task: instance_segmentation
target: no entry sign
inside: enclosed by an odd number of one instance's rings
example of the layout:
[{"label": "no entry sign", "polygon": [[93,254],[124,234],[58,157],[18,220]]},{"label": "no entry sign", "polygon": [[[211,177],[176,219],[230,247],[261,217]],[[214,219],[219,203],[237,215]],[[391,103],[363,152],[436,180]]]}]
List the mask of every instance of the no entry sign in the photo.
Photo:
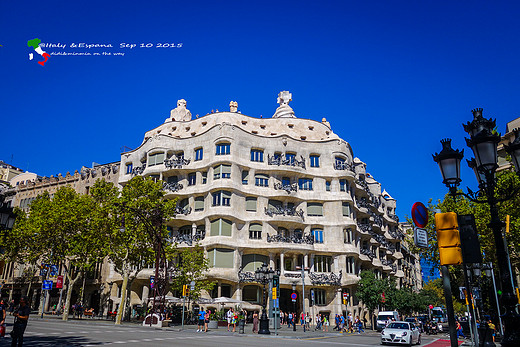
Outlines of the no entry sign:
[{"label": "no entry sign", "polygon": [[428,211],[426,207],[421,202],[417,202],[413,204],[412,209],[412,218],[416,226],[420,228],[425,228],[428,222]]}]

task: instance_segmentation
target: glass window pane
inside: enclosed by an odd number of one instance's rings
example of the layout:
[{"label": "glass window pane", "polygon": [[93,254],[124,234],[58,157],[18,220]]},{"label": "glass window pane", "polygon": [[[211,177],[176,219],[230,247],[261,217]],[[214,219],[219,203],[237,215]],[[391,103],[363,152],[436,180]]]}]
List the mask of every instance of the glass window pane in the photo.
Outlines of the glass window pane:
[{"label": "glass window pane", "polygon": [[257,208],[257,198],[255,197],[246,197],[246,211],[249,211],[256,212]]}]

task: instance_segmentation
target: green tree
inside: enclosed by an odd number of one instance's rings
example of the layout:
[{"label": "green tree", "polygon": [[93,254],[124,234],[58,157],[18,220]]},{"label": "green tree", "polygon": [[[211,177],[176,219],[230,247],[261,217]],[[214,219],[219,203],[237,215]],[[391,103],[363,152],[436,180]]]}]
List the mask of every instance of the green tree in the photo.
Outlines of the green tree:
[{"label": "green tree", "polygon": [[203,248],[197,244],[193,247],[188,247],[176,248],[171,256],[175,264],[175,275],[170,288],[175,291],[182,292],[182,285],[189,284],[193,281],[195,282],[194,290],[190,290],[189,296],[190,300],[195,300],[200,297],[202,290],[209,291],[212,289],[215,283],[207,279],[206,274],[209,269],[209,261],[205,256]]},{"label": "green tree", "polygon": [[363,303],[369,312],[369,316],[372,323],[372,328],[375,328],[373,312],[379,307],[383,305],[386,306],[391,306],[392,297],[395,290],[395,283],[393,283],[388,279],[383,280],[377,279],[374,273],[367,270],[365,270],[360,273],[360,279],[357,290],[356,295]]},{"label": "green tree", "polygon": [[175,216],[176,199],[170,200],[165,197],[162,181],[155,182],[153,179],[136,176],[125,185],[119,195],[116,188],[110,184],[101,182],[92,189],[92,194],[99,203],[100,214],[106,219],[105,231],[108,236],[104,246],[110,260],[115,266],[116,271],[122,276],[123,280],[121,291],[121,301],[116,319],[116,324],[120,324],[127,305],[127,293],[129,289],[129,284],[147,264],[153,263],[156,252],[155,247],[159,239],[163,244],[163,252],[168,253],[168,248],[173,246],[164,243],[167,237],[165,222]]}]

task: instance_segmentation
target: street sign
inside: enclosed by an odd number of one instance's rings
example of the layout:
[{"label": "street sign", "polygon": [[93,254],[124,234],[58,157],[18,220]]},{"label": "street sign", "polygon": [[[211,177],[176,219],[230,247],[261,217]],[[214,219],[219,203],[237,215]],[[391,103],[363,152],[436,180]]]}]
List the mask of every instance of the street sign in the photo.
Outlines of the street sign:
[{"label": "street sign", "polygon": [[155,278],[154,276],[150,276],[150,288],[153,289],[155,284]]},{"label": "street sign", "polygon": [[292,293],[291,296],[292,302],[296,302],[297,294],[296,293]]},{"label": "street sign", "polygon": [[428,248],[428,235],[426,229],[419,228],[415,228],[414,231],[414,242],[417,247],[424,248]]},{"label": "street sign", "polygon": [[464,287],[459,287],[459,294],[460,300],[465,300],[465,292],[466,288]]},{"label": "street sign", "polygon": [[428,211],[426,207],[421,202],[417,202],[413,204],[412,209],[412,218],[416,226],[420,228],[425,228],[428,223]]},{"label": "street sign", "polygon": [[279,299],[274,299],[273,302],[273,307],[275,308],[279,308]]},{"label": "street sign", "polygon": [[56,287],[58,289],[62,289],[63,287],[63,276],[57,276]]},{"label": "street sign", "polygon": [[53,284],[52,280],[44,280],[42,284],[42,289],[45,290],[52,290],[52,282]]},{"label": "street sign", "polygon": [[190,284],[190,290],[193,291],[195,290],[195,281],[191,281]]},{"label": "street sign", "polygon": [[58,276],[58,266],[56,265],[50,265],[50,275],[51,277],[55,277]]}]

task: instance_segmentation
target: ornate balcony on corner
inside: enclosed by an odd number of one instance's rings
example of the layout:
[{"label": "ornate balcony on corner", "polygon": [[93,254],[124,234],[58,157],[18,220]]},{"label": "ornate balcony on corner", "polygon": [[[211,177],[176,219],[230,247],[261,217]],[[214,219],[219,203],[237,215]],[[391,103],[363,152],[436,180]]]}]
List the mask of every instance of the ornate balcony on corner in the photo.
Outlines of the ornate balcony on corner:
[{"label": "ornate balcony on corner", "polygon": [[335,162],[334,165],[334,169],[337,170],[348,170],[354,172],[354,168],[353,168],[352,164],[345,162]]},{"label": "ornate balcony on corner", "polygon": [[397,215],[393,214],[388,214],[389,218],[393,219],[394,221],[399,222],[399,217]]},{"label": "ornate balcony on corner", "polygon": [[295,207],[283,207],[279,206],[281,207],[265,207],[265,214],[271,217],[274,215],[295,216],[299,216],[303,221],[304,219],[304,212],[302,209],[298,210],[297,211]]},{"label": "ornate balcony on corner", "polygon": [[132,174],[133,176],[140,175],[143,173],[146,168],[146,163],[143,163],[143,165],[139,167],[136,167],[132,169]]},{"label": "ornate balcony on corner", "polygon": [[309,273],[309,277],[313,285],[333,285],[337,286],[341,285],[342,271],[341,269],[338,276],[336,274],[332,272],[328,274],[324,273],[320,273],[312,272]]},{"label": "ornate balcony on corner", "polygon": [[279,165],[277,166],[283,165],[297,167],[302,167],[300,168],[306,169],[305,158],[302,157],[304,156],[300,156],[301,160],[298,161],[296,158],[292,157],[286,158],[288,157],[276,156],[272,156],[268,154],[268,165]]},{"label": "ornate balcony on corner", "polygon": [[363,248],[360,250],[360,254],[367,256],[372,260],[375,258],[375,254],[372,250]]},{"label": "ornate balcony on corner", "polygon": [[168,159],[164,160],[164,165],[165,163],[166,168],[170,169],[174,168],[175,169],[180,169],[184,166],[188,165],[189,164],[191,160],[190,159],[186,159],[182,156],[177,156],[177,157],[170,159]]},{"label": "ornate balcony on corner", "polygon": [[239,283],[247,283],[256,282],[255,275],[255,273],[253,272],[246,272],[242,271],[242,268],[241,268],[238,273]]},{"label": "ornate balcony on corner", "polygon": [[285,190],[289,195],[292,191],[296,192],[298,188],[298,186],[296,183],[283,185],[282,183],[275,183],[274,185],[274,189],[277,190]]},{"label": "ornate balcony on corner", "polygon": [[360,208],[367,208],[367,210],[370,206],[369,202],[362,198],[357,200],[356,201],[356,205]]},{"label": "ornate balcony on corner", "polygon": [[298,235],[285,236],[281,235],[275,235],[269,236],[271,235],[267,234],[267,243],[276,242],[292,243],[299,244],[310,244],[310,245],[314,244],[314,238],[311,234],[303,235],[304,236]]},{"label": "ornate balcony on corner", "polygon": [[169,190],[172,192],[176,192],[183,189],[183,185],[177,182],[173,183],[174,182],[167,182],[163,184],[163,189],[168,190]]},{"label": "ornate balcony on corner", "polygon": [[367,233],[371,231],[372,231],[372,226],[370,224],[364,223],[357,223],[358,227],[362,232]]}]

